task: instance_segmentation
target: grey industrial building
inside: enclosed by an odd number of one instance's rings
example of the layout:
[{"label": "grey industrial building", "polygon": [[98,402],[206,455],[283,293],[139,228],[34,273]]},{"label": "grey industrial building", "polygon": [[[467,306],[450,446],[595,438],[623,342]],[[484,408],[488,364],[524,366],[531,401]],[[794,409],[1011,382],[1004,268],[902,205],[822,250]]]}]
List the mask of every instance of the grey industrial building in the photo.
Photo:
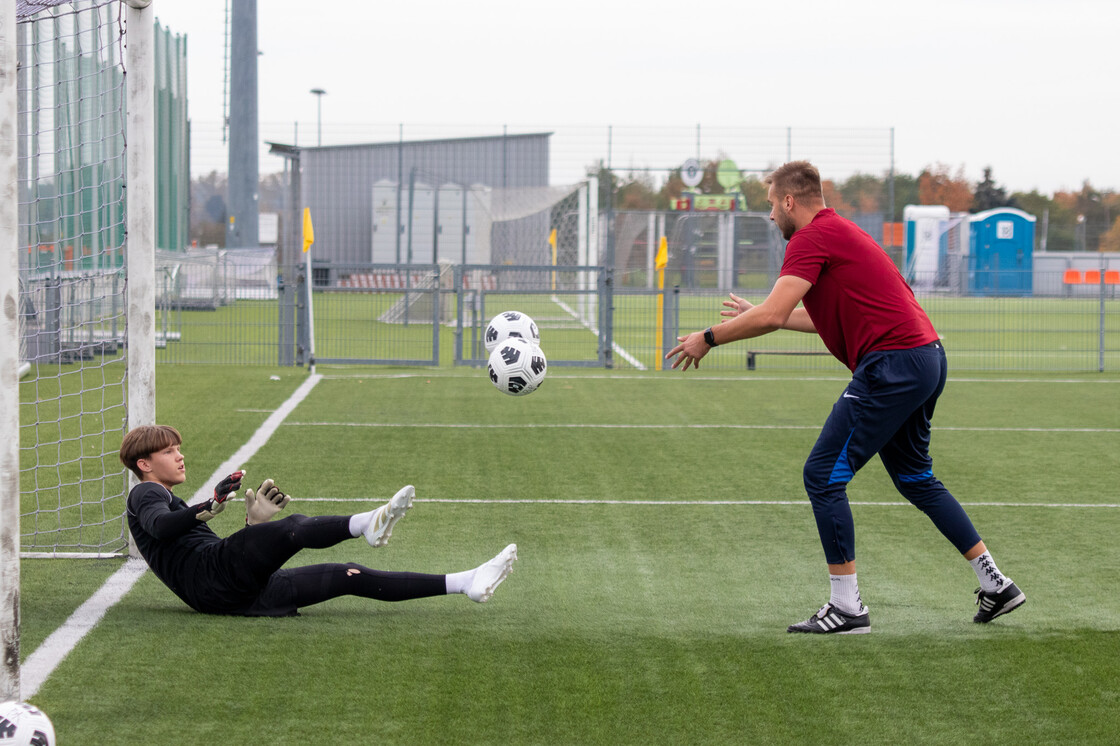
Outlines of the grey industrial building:
[{"label": "grey industrial building", "polygon": [[298,238],[300,227],[291,219],[309,206],[314,224],[314,260],[339,264],[380,262],[403,263],[431,263],[437,259],[491,262],[496,258],[474,246],[473,213],[492,210],[486,194],[538,195],[537,202],[555,202],[573,188],[549,188],[550,132],[465,138],[306,147],[270,143],[273,152],[288,158],[293,203],[286,211],[290,238]]}]

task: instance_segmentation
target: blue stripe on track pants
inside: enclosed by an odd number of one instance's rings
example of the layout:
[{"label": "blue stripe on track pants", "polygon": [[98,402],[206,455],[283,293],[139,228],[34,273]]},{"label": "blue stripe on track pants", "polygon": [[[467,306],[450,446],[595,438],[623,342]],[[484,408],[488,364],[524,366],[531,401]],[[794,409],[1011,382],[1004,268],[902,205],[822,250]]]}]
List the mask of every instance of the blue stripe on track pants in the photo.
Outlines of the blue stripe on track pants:
[{"label": "blue stripe on track pants", "polygon": [[827,563],[842,564],[855,559],[854,525],[845,487],[857,472],[878,452],[898,492],[930,518],[938,529],[963,554],[981,540],[965,511],[949,491],[934,477],[929,453],[930,423],[938,397],[944,389],[947,373],[946,355],[940,341],[916,349],[870,352],[860,362],[849,385],[834,406],[804,466],[804,485],[810,498]]}]

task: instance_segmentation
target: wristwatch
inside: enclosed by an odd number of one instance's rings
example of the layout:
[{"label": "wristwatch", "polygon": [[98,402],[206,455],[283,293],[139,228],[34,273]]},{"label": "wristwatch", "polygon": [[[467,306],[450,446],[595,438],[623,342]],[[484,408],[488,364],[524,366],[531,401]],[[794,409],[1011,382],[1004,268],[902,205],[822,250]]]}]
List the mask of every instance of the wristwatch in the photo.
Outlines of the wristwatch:
[{"label": "wristwatch", "polygon": [[717,346],[712,328],[710,327],[704,331],[704,339],[706,343],[709,347],[713,347]]}]

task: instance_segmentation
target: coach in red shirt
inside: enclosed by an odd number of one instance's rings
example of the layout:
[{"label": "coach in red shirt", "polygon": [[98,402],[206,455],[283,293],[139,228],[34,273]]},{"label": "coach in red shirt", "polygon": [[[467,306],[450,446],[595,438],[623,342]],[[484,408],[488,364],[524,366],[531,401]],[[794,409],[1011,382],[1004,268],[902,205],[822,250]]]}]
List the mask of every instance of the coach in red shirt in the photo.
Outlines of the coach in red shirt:
[{"label": "coach in red shirt", "polygon": [[845,488],[856,472],[878,453],[900,494],[925,513],[972,565],[980,581],[975,622],[987,622],[1024,604],[1025,596],[1011,580],[1000,573],[962,506],[933,474],[929,452],[930,420],[948,376],[945,353],[936,331],[892,260],[866,232],[825,206],[819,171],[805,160],[784,164],[767,177],[770,217],[788,242],[782,272],[766,300],[756,306],[731,293],[725,323],[682,337],[666,357],[675,359],[672,367],[695,368],[712,347],[785,329],[819,334],[829,351],[853,372],[853,378],[834,406],[804,467],[804,483],[812,505],[831,578],[831,600],[806,621],[790,625],[788,632],[848,634],[870,632],[869,613],[860,596],[856,575],[854,526]]}]

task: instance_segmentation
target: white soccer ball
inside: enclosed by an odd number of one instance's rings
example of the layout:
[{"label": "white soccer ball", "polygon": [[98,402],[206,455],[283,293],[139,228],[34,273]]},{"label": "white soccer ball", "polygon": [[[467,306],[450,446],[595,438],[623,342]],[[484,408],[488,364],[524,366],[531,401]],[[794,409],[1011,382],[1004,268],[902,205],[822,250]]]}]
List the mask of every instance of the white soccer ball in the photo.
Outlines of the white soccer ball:
[{"label": "white soccer ball", "polygon": [[490,354],[488,362],[488,371],[491,382],[502,392],[514,396],[522,396],[534,392],[544,380],[547,369],[547,361],[543,352],[539,347],[519,338],[510,337],[498,344]]},{"label": "white soccer ball", "polygon": [[496,315],[489,323],[484,334],[484,343],[488,352],[492,352],[499,343],[510,337],[521,338],[539,347],[540,341],[539,329],[531,317],[519,311],[506,311]]},{"label": "white soccer ball", "polygon": [[45,713],[30,704],[14,701],[0,703],[0,743],[4,746],[56,746],[56,739],[53,725]]}]

